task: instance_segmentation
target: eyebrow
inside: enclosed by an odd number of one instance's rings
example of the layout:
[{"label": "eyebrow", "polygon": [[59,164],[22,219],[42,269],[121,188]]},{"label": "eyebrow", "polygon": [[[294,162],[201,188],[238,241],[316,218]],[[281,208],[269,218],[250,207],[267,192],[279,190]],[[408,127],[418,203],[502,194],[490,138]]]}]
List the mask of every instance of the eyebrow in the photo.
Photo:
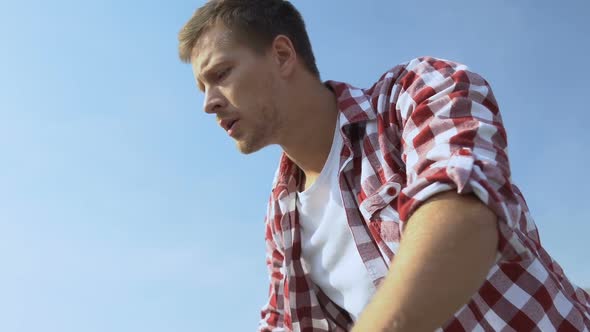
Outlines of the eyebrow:
[{"label": "eyebrow", "polygon": [[204,87],[202,82],[201,79],[202,79],[207,82],[208,77],[208,75],[209,77],[211,72],[224,65],[231,61],[229,58],[225,57],[220,57],[218,61],[217,58],[213,65],[208,65],[208,62],[209,64],[211,58],[206,59],[205,65],[206,63],[205,69],[201,71],[201,72],[197,77],[197,82],[200,90],[204,92]]}]

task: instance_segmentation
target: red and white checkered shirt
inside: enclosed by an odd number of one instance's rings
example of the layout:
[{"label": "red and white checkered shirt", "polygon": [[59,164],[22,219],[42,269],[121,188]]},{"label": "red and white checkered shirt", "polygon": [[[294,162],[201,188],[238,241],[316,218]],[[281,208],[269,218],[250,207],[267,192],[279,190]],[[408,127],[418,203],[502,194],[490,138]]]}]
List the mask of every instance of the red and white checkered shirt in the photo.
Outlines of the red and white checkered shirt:
[{"label": "red and white checkered shirt", "polygon": [[[345,144],[341,153],[339,182],[348,224],[365,266],[376,287],[383,280],[396,254],[408,217],[428,198],[438,193],[453,190],[461,194],[474,194],[498,215],[499,222],[499,243],[496,264],[491,268],[483,287],[437,331],[590,331],[590,296],[568,280],[561,268],[541,246],[537,229],[521,193],[511,180],[507,148],[507,138],[496,101],[488,82],[459,63],[425,57],[397,66],[384,74],[375,85],[368,89],[358,89],[346,84],[332,81],[327,82],[337,96],[342,136]],[[296,206],[299,168],[283,153],[275,178],[266,218],[267,263],[270,275],[269,301],[262,309],[259,331],[349,331],[353,326],[348,314],[332,302],[312,281],[306,264],[302,263],[300,226]]]}]

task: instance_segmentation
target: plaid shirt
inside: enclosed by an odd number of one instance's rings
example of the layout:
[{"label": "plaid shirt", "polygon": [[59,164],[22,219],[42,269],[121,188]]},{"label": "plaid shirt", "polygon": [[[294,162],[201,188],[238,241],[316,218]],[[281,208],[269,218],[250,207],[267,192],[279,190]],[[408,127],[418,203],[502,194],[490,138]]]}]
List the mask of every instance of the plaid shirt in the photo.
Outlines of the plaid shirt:
[{"label": "plaid shirt", "polygon": [[[327,82],[337,96],[342,136],[345,144],[340,157],[339,183],[348,224],[365,266],[376,287],[382,282],[397,251],[408,217],[428,198],[438,193],[453,190],[461,194],[473,194],[497,214],[499,226],[499,242],[496,262],[479,291],[437,331],[590,331],[590,296],[568,280],[561,268],[541,246],[537,229],[521,193],[511,180],[507,148],[507,138],[496,101],[487,82],[460,64],[425,56],[397,66],[384,74],[371,89],[358,89],[346,84],[332,81]],[[275,178],[266,218],[267,265],[270,273],[269,301],[262,309],[259,331],[349,331],[353,324],[348,314],[331,301],[311,280],[306,265],[302,263],[300,225],[296,208],[299,168],[283,153]]]}]

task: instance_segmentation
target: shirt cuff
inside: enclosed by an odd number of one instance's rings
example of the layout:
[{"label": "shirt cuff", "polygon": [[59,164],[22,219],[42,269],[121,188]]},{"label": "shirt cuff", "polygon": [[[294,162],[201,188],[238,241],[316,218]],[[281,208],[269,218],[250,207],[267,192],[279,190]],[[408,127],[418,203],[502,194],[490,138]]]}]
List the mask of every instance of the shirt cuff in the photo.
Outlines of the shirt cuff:
[{"label": "shirt cuff", "polygon": [[512,186],[511,180],[503,173],[494,160],[478,159],[471,148],[463,147],[454,152],[449,158],[435,162],[421,172],[413,182],[409,183],[402,191],[398,200],[398,209],[400,216],[400,223],[402,234],[405,224],[413,213],[425,202],[434,195],[451,190],[461,194],[472,194],[493,211],[498,216],[499,243],[496,261],[528,255],[529,251],[523,244],[518,233],[518,221],[524,217],[523,203],[521,197],[517,195],[518,189]]}]

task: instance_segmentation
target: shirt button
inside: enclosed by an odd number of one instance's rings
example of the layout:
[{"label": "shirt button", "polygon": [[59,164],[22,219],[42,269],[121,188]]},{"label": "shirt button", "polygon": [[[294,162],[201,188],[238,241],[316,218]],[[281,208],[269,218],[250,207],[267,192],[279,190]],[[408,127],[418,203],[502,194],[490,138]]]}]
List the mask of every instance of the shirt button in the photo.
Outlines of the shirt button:
[{"label": "shirt button", "polygon": [[458,152],[459,155],[466,156],[470,155],[470,149],[466,148],[461,148]]},{"label": "shirt button", "polygon": [[397,192],[396,188],[392,187],[391,187],[387,189],[387,194],[391,196],[393,196],[397,194]]}]

